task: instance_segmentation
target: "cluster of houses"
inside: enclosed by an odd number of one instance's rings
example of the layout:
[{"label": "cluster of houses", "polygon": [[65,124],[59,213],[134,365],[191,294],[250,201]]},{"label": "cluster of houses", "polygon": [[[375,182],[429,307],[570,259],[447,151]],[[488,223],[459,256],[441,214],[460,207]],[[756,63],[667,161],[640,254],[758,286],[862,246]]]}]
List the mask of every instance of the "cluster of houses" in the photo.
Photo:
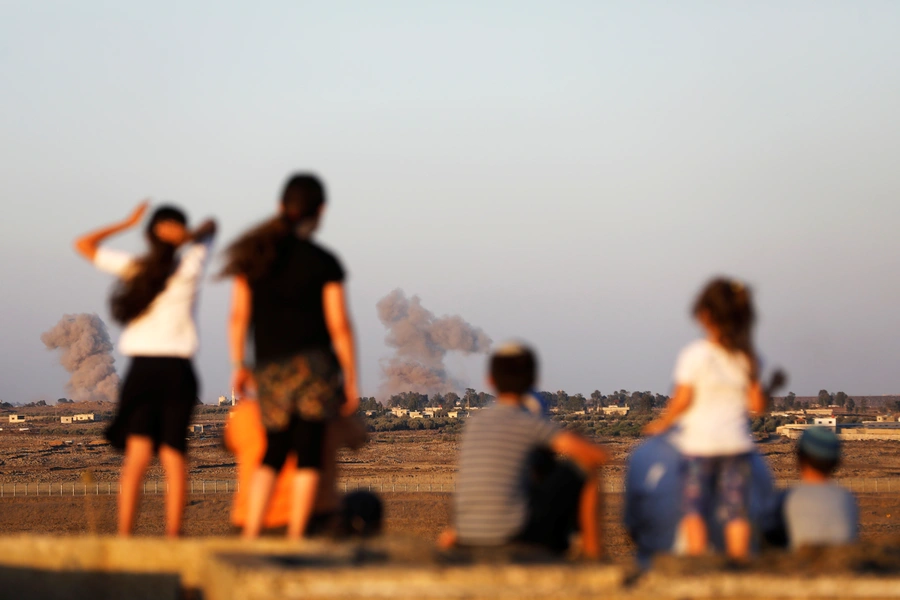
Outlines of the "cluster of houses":
[{"label": "cluster of houses", "polygon": [[[61,424],[70,424],[80,422],[86,422],[95,421],[95,413],[85,413],[60,417]],[[15,414],[11,414],[8,418],[9,423],[14,424],[26,423],[27,419],[26,415]]]},{"label": "cluster of houses", "polygon": [[[426,408],[420,411],[412,411],[408,409],[397,407],[392,407],[390,413],[396,417],[407,417],[410,419],[434,418],[444,411],[441,407],[433,407]],[[468,412],[455,409],[446,412],[446,416],[451,419],[464,418],[468,416]],[[366,411],[366,416],[374,416],[375,411]],[[465,410],[470,411],[479,410],[474,407]]]},{"label": "cluster of houses", "polygon": [[[466,418],[471,413],[480,409],[477,407],[462,408],[458,406],[450,410],[446,411],[441,407],[430,407],[417,411],[399,407],[392,407],[389,412],[395,417],[400,418],[405,417],[410,419],[433,418],[443,415],[451,419]],[[589,412],[600,413],[606,416],[627,416],[630,410],[628,406],[614,406],[599,406],[594,409],[590,409],[577,411],[570,414],[580,415],[584,415]],[[378,411],[368,410],[364,412],[367,417],[377,416]],[[555,414],[561,412],[559,408],[550,408],[550,412]]]},{"label": "cluster of houses", "polygon": [[878,415],[874,420],[864,421],[860,423],[839,423],[833,407],[784,411],[773,411],[770,416],[784,417],[791,418],[792,422],[777,428],[775,433],[790,439],[798,439],[804,430],[810,427],[828,427],[837,433],[840,438],[847,440],[900,440],[900,415]]}]

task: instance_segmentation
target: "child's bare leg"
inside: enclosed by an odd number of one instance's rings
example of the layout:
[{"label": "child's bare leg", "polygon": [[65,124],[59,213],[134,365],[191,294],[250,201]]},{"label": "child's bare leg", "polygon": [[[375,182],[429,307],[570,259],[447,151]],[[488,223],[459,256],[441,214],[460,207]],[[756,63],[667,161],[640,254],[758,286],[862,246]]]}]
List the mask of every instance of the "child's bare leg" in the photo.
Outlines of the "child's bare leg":
[{"label": "child's bare leg", "polygon": [[748,560],[751,534],[751,528],[747,519],[741,518],[737,518],[726,523],[724,533],[727,555],[734,560],[744,561]]},{"label": "child's bare leg", "polygon": [[276,478],[276,471],[269,466],[263,465],[258,468],[254,474],[249,492],[247,518],[243,534],[243,539],[253,539],[259,536],[262,526],[264,516]]},{"label": "child's bare leg", "polygon": [[699,556],[705,554],[707,547],[707,533],[705,523],[701,515],[697,514],[688,514],[683,518],[682,523],[686,539],[688,556]]},{"label": "child's bare leg", "polygon": [[118,533],[122,536],[130,536],[133,530],[141,494],[141,484],[153,455],[153,442],[149,437],[132,435],[127,438],[124,461],[120,477],[121,491],[118,501]]},{"label": "child's bare leg", "polygon": [[302,538],[312,514],[321,473],[317,469],[304,468],[297,470],[294,477],[293,494],[288,531],[288,538],[295,540]]},{"label": "child's bare leg", "polygon": [[598,514],[602,506],[602,493],[599,488],[599,477],[592,477],[587,479],[582,489],[579,502],[579,523],[582,539],[582,548],[586,558],[599,558],[602,554],[602,525]]},{"label": "child's bare leg", "polygon": [[159,455],[160,460],[165,470],[168,487],[166,498],[166,537],[179,537],[181,533],[183,516],[186,499],[186,461],[183,453],[165,445],[160,448]]}]

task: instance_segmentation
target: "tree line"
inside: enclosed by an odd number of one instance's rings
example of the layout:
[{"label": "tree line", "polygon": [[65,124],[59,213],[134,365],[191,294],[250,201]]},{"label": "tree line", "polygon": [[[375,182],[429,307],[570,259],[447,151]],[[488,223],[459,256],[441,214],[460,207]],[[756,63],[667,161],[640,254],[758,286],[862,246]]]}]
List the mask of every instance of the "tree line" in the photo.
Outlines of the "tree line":
[{"label": "tree line", "polygon": [[[648,413],[656,408],[663,408],[669,400],[668,396],[647,391],[643,392],[637,391],[632,392],[622,389],[605,395],[597,389],[586,398],[582,393],[570,394],[563,390],[554,392],[542,391],[536,392],[548,408],[570,413],[596,409],[600,407],[613,406],[627,407],[632,411]],[[496,397],[486,392],[478,392],[472,388],[466,388],[462,395],[452,392],[428,395],[410,391],[391,395],[384,405],[374,397],[361,397],[359,410],[380,412],[394,407],[415,411],[441,407],[445,410],[450,410],[456,407],[464,408],[481,408],[493,401]]]}]

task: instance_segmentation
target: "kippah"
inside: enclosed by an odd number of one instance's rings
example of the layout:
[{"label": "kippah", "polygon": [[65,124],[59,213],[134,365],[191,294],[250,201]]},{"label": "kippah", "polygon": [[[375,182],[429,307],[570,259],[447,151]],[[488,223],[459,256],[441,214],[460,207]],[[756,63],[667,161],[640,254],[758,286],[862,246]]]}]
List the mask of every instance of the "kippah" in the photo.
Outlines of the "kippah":
[{"label": "kippah", "polygon": [[805,430],[800,438],[799,445],[799,450],[809,457],[827,461],[837,461],[840,457],[840,441],[838,437],[831,429],[823,427],[812,427]]}]

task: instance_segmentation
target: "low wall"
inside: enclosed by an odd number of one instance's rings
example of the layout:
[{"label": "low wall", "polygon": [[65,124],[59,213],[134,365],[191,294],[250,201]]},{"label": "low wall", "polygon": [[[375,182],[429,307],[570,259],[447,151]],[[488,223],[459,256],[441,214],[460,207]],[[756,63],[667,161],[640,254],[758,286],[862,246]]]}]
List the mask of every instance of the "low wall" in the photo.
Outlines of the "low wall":
[{"label": "low wall", "polygon": [[[891,575],[838,575],[839,569],[818,568],[824,576],[788,571],[789,575],[747,571],[720,572],[721,564],[697,570],[658,570],[637,578],[630,566],[580,562],[524,562],[506,557],[475,561],[437,555],[425,541],[388,537],[366,543],[338,543],[323,541],[292,543],[282,540],[260,540],[250,544],[234,538],[201,538],[172,541],[156,538],[14,536],[0,538],[0,597],[54,600],[66,598],[176,600],[187,595],[207,600],[320,599],[403,599],[572,598],[644,599],[649,598],[896,598],[900,593],[900,568]],[[855,556],[860,564],[871,557]]]}]

